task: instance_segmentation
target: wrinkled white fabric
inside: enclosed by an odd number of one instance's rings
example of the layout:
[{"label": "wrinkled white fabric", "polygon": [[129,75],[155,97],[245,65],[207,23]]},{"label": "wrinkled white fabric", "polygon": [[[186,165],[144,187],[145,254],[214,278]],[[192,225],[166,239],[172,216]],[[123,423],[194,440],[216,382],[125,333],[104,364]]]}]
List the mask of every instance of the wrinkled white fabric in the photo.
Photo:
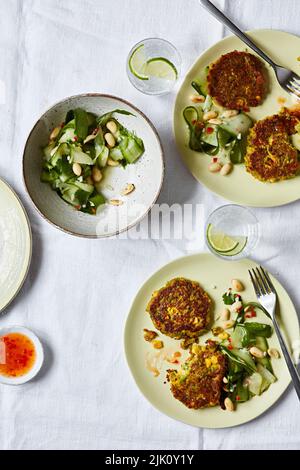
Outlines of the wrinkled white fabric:
[{"label": "wrinkled white fabric", "polygon": [[[53,228],[36,213],[24,189],[21,170],[22,152],[27,135],[38,117],[53,103],[69,95],[95,91],[118,95],[132,102],[149,116],[160,133],[166,153],[166,178],[160,198],[161,203],[204,203],[206,215],[224,202],[197,183],[182,164],[174,143],[172,128],[173,94],[158,98],[143,95],[133,88],[126,77],[125,60],[132,45],[146,37],[156,36],[166,38],[177,46],[182,56],[184,73],[202,51],[223,37],[226,32],[222,26],[199,6],[198,0],[63,0],[0,0],[0,174],[18,191],[29,213],[33,231],[33,260],[28,278],[19,296],[0,319],[0,327],[16,324],[26,325],[36,331],[46,345],[46,363],[39,377],[33,382],[21,387],[0,386],[0,449],[295,449],[300,448],[300,407],[295,393],[290,389],[275,406],[257,420],[238,428],[223,430],[200,430],[175,422],[152,408],[136,388],[125,363],[123,352],[123,325],[132,300],[140,285],[154,271],[175,257],[185,254],[186,244],[179,242],[116,240],[83,240],[68,236]],[[299,214],[300,206],[298,202],[283,208],[254,210],[262,224],[263,236],[254,257],[279,276],[291,294],[296,306],[300,306],[299,280],[300,222]],[[246,29],[263,28],[283,29],[295,33],[299,32],[299,0],[219,0],[219,4]]]}]

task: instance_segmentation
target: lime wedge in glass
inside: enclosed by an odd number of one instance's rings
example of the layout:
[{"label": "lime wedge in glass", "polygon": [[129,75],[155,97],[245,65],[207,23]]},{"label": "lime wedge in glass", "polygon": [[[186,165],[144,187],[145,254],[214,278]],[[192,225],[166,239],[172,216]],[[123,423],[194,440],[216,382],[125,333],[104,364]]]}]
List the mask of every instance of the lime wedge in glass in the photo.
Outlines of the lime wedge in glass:
[{"label": "lime wedge in glass", "polygon": [[247,237],[239,237],[241,238],[236,238],[240,240],[236,248],[233,250],[229,252],[217,252],[223,255],[221,256],[227,257],[231,257],[239,255],[245,248],[248,240]]},{"label": "lime wedge in glass", "polygon": [[149,80],[149,77],[145,75],[144,71],[146,66],[146,58],[144,52],[144,44],[140,44],[136,49],[135,48],[131,55],[128,62],[131,73],[136,77],[141,80]]},{"label": "lime wedge in glass", "polygon": [[144,70],[145,75],[149,77],[154,77],[163,79],[168,80],[177,80],[178,76],[178,72],[175,66],[172,62],[165,58],[161,57],[156,57],[148,60],[146,63]]},{"label": "lime wedge in glass", "polygon": [[150,77],[154,77],[163,79],[168,80],[177,80],[178,76],[178,72],[175,66],[172,62],[167,59],[163,57],[157,57],[151,58],[147,60],[145,56],[144,49],[144,44],[141,44],[133,51],[129,59],[129,68],[132,74],[136,77],[141,80],[149,80]]},{"label": "lime wedge in glass", "polygon": [[224,256],[235,256],[243,251],[247,243],[247,237],[242,237],[230,236],[220,231],[216,230],[212,224],[209,224],[207,230],[207,239],[209,244],[212,249]]}]

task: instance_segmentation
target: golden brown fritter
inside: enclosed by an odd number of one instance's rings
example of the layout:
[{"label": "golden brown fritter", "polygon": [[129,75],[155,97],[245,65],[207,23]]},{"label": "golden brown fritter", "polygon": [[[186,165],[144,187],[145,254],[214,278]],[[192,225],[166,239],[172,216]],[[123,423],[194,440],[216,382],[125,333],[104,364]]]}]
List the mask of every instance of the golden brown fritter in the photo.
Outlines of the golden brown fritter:
[{"label": "golden brown fritter", "polygon": [[226,372],[226,358],[218,349],[218,344],[208,339],[206,347],[194,344],[191,349],[191,355],[183,365],[180,370],[167,370],[167,379],[171,385],[171,391],[174,397],[189,408],[194,409],[216,406],[220,404],[221,393],[223,384],[223,378]]},{"label": "golden brown fritter", "polygon": [[166,286],[155,292],[154,292],[146,310],[150,315],[154,325],[161,333],[176,339],[181,339],[194,337],[198,337],[209,324],[210,320],[210,315],[211,299],[198,282],[188,280],[184,278],[177,278],[168,282]]},{"label": "golden brown fritter", "polygon": [[245,158],[246,170],[256,178],[264,182],[274,182],[289,179],[295,177],[300,170],[299,153],[297,149],[292,145],[291,136],[297,132],[297,127],[300,122],[300,113],[296,111],[290,111],[284,108],[279,114],[264,119],[257,122],[255,126],[251,129],[248,140],[247,152]]},{"label": "golden brown fritter", "polygon": [[222,106],[229,109],[245,111],[248,112],[250,107],[255,107],[261,104],[266,94],[267,88],[267,75],[262,61],[254,55],[246,52],[234,51],[221,56],[210,68],[208,76],[208,90],[210,95]]}]

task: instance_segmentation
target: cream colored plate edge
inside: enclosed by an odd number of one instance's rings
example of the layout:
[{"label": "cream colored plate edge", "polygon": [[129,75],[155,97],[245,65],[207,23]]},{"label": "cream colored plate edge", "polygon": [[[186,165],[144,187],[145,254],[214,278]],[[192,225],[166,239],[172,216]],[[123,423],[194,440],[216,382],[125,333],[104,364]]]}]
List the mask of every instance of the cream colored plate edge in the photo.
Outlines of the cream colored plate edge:
[{"label": "cream colored plate edge", "polygon": [[[300,176],[290,180],[272,184],[260,182],[247,173],[243,165],[236,165],[232,174],[227,177],[209,173],[207,167],[210,161],[210,157],[190,150],[188,146],[188,129],[183,120],[182,113],[184,107],[191,103],[189,97],[193,92],[191,82],[203,68],[224,54],[235,49],[245,50],[246,46],[236,36],[230,36],[219,42],[203,53],[187,74],[177,96],[174,111],[174,131],[176,143],[184,162],[195,178],[213,192],[230,201],[244,205],[258,207],[271,207],[283,205],[298,200],[300,196]],[[258,30],[248,33],[262,49],[263,49],[278,63],[292,69],[300,75],[300,62],[296,60],[300,54],[300,38],[291,34],[279,31],[269,30]],[[274,73],[270,69],[271,91],[262,106],[251,109],[250,115],[256,120],[277,113],[283,105],[278,102],[279,97],[286,99],[285,106],[295,105],[295,99],[282,90],[277,83]]]},{"label": "cream colored plate edge", "polygon": [[[1,248],[3,251],[2,256],[7,254],[8,250],[16,249],[10,265],[5,267],[7,276],[10,276],[11,284],[8,288],[4,290],[0,289],[0,313],[12,302],[19,292],[27,276],[31,260],[32,252],[32,235],[29,220],[25,210],[19,198],[10,186],[4,180],[0,178],[0,193],[2,193],[0,201],[0,230],[4,231],[1,227],[1,220],[5,222],[6,238],[9,233],[9,241],[3,242],[7,245]],[[0,284],[1,282],[1,276],[5,275],[2,270],[0,274]],[[8,218],[4,221],[3,213]],[[0,253],[0,264],[1,266],[1,251]]]},{"label": "cream colored plate edge", "polygon": [[[248,269],[257,266],[253,261],[245,260],[229,263],[219,259],[210,254],[197,254],[178,259],[168,264],[159,270],[148,279],[140,289],[134,300],[126,322],[124,337],[125,353],[129,367],[136,383],[141,392],[154,407],[170,417],[190,425],[207,428],[224,428],[243,424],[259,416],[272,406],[282,395],[290,383],[290,377],[284,359],[272,361],[278,381],[259,397],[254,398],[246,403],[239,405],[237,410],[232,413],[223,411],[218,407],[201,410],[190,410],[173,398],[168,384],[164,384],[166,369],[173,368],[173,364],[165,363],[163,367],[163,373],[156,379],[146,368],[146,354],[155,354],[153,347],[143,339],[143,328],[154,329],[153,325],[145,309],[153,291],[163,286],[168,280],[180,276],[199,281],[215,302],[215,315],[222,309],[222,295],[229,286],[232,278],[237,278],[244,282],[246,289],[243,293],[244,301],[255,301],[255,296],[248,277]],[[298,318],[294,307],[287,293],[277,280],[273,278],[280,300],[280,310],[285,332],[290,345],[295,341],[299,340],[299,327]],[[159,334],[160,338],[165,342],[165,350],[171,353],[178,350],[180,342]],[[269,342],[270,346],[280,349],[277,339],[274,333]],[[271,322],[265,315],[259,314],[258,320],[267,323]],[[212,335],[207,334],[201,338],[201,343]]]}]

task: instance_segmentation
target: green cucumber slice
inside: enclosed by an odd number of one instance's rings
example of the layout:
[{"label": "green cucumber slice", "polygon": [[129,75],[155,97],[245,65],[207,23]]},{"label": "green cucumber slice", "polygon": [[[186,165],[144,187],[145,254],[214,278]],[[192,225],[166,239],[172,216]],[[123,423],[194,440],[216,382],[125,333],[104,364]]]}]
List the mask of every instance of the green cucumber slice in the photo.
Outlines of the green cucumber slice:
[{"label": "green cucumber slice", "polygon": [[255,336],[260,336],[266,338],[270,338],[272,335],[272,327],[269,325],[261,323],[255,322],[246,322],[248,323],[244,323],[244,327],[246,328],[250,335]]},{"label": "green cucumber slice", "polygon": [[112,149],[110,149],[109,154],[110,158],[111,158],[116,161],[120,161],[123,160],[124,157],[122,151],[119,146]]},{"label": "green cucumber slice", "polygon": [[269,388],[269,386],[275,382],[276,382],[277,379],[276,378],[269,370],[260,364],[257,365],[257,370],[260,375],[261,375],[262,379],[261,389],[261,393]]},{"label": "green cucumber slice", "polygon": [[[202,142],[204,142],[214,147],[218,147],[219,143],[218,142],[218,130],[217,126],[209,124],[207,124],[203,132],[202,137]],[[207,132],[207,128],[212,128],[213,130],[213,132],[209,133]]]},{"label": "green cucumber slice", "polygon": [[255,346],[257,347],[264,352],[267,352],[268,350],[268,343],[266,339],[266,337],[261,336],[257,336]]},{"label": "green cucumber slice", "polygon": [[70,154],[72,163],[76,163],[89,165],[93,165],[93,159],[88,155],[82,151],[80,147],[72,146],[71,148],[71,152]]},{"label": "green cucumber slice", "polygon": [[207,66],[201,71],[198,77],[192,82],[192,86],[200,95],[207,96],[208,94],[208,84],[207,80],[209,72],[209,66]]},{"label": "green cucumber slice", "polygon": [[104,168],[106,166],[110,151],[109,150],[107,147],[103,147],[103,148],[99,155],[98,156],[98,165],[102,168]]},{"label": "green cucumber slice", "polygon": [[246,350],[240,349],[242,350],[236,349],[230,350],[225,346],[221,344],[220,346],[220,350],[226,355],[234,362],[235,362],[240,365],[244,368],[249,372],[254,372],[256,371],[256,367],[254,362],[249,352]]},{"label": "green cucumber slice", "polygon": [[64,129],[60,138],[59,141],[60,144],[69,142],[73,142],[76,136],[75,131],[75,129],[71,127],[67,127],[69,128],[64,128]]},{"label": "green cucumber slice", "polygon": [[263,379],[260,373],[256,372],[254,372],[251,376],[247,378],[248,388],[250,392],[254,395],[260,395],[261,393],[261,389],[263,381]]},{"label": "green cucumber slice", "polygon": [[247,115],[243,113],[241,113],[236,116],[227,120],[222,124],[219,126],[236,137],[240,134],[242,135],[246,135],[251,127],[252,127],[253,123],[252,119]]},{"label": "green cucumber slice", "polygon": [[213,105],[213,101],[211,96],[209,95],[207,95],[203,106],[203,110],[205,113],[210,111]]}]

